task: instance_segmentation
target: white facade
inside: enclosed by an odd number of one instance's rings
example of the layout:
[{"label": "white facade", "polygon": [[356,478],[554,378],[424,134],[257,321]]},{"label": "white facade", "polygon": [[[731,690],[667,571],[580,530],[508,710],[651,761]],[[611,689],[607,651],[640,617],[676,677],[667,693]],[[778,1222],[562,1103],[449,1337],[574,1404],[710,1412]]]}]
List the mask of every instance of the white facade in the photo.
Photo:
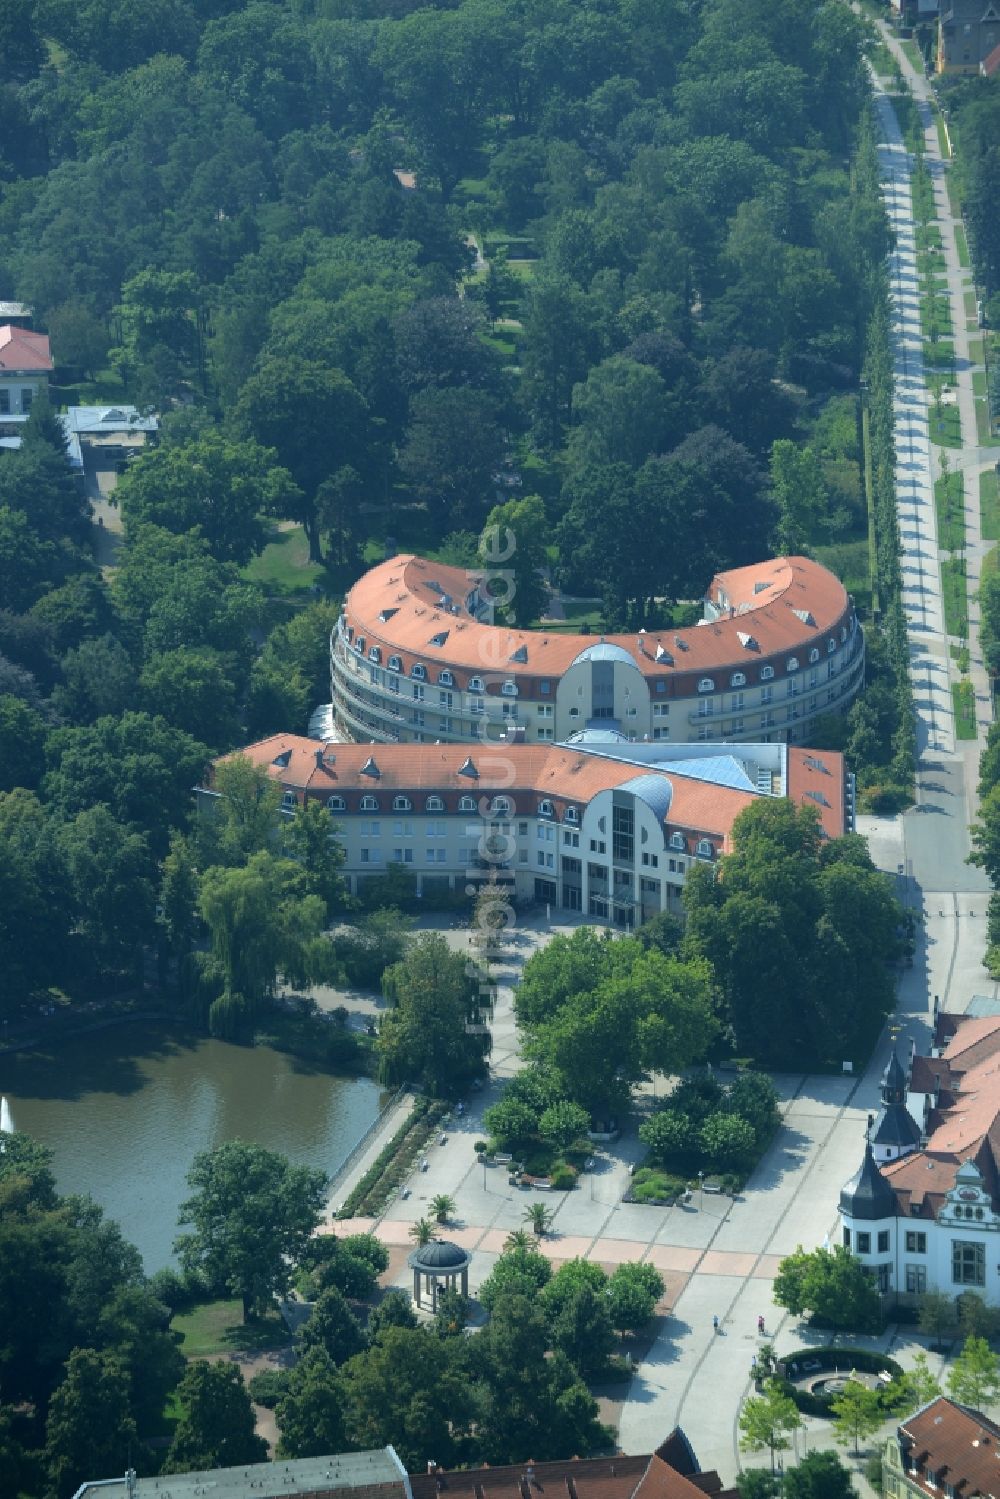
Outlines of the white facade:
[{"label": "white facade", "polygon": [[980,1172],[971,1160],[959,1166],[953,1187],[936,1217],[887,1215],[879,1219],[855,1218],[841,1211],[842,1242],[874,1274],[881,1290],[915,1296],[931,1290],[954,1296],[972,1290],[994,1305],[1000,1305],[1000,1217],[994,1208]]}]

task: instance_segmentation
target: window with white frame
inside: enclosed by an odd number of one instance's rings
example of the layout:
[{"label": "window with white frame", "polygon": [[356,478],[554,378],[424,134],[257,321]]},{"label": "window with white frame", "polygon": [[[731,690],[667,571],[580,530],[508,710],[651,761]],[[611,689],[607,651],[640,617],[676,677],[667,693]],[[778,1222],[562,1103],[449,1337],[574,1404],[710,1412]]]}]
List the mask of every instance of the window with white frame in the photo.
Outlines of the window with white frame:
[{"label": "window with white frame", "polygon": [[397,837],[413,837],[414,823],[411,821],[396,820],[393,824],[393,835]]},{"label": "window with white frame", "polygon": [[366,795],[361,798],[360,808],[364,812],[379,811],[379,803],[377,797],[370,795]]},{"label": "window with white frame", "polygon": [[293,809],[296,805],[296,797],[293,791],[286,790],[283,794],[282,799],[282,806],[286,809]]},{"label": "window with white frame", "polygon": [[419,682],[412,683],[412,696],[415,701],[425,701],[425,687]]},{"label": "window with white frame", "polygon": [[425,810],[429,812],[444,811],[444,802],[441,796],[433,795],[427,797],[425,803]]},{"label": "window with white frame", "polygon": [[466,813],[474,813],[476,810],[476,802],[474,798],[470,796],[462,796],[459,800],[459,811]]},{"label": "window with white frame", "polygon": [[706,839],[700,839],[697,844],[696,853],[699,858],[708,859],[712,858],[714,851],[712,843]]},{"label": "window with white frame", "polygon": [[337,795],[333,795],[328,798],[326,804],[328,811],[333,812],[343,812],[346,808],[346,803],[344,797]]},{"label": "window with white frame", "polygon": [[790,673],[795,672],[799,670],[799,662],[798,657],[789,657],[786,663],[786,670]]},{"label": "window with white frame", "polygon": [[819,661],[820,657],[820,653],[818,648],[815,647],[810,650],[808,659],[810,664],[813,664]]},{"label": "window with white frame", "polygon": [[699,680],[698,685],[698,693],[704,693],[713,692],[715,689],[715,684],[713,679],[706,677]]},{"label": "window with white frame", "polygon": [[505,815],[511,813],[511,804],[509,798],[501,796],[499,797],[494,797],[491,804],[491,812],[495,815]]},{"label": "window with white frame", "polygon": [[774,668],[770,665],[763,665],[760,670],[760,677],[761,681],[768,681],[773,679],[774,675]]},{"label": "window with white frame", "polygon": [[425,665],[417,663],[412,666],[410,672],[411,677],[419,681],[426,681],[427,673]]},{"label": "window with white frame", "polygon": [[394,797],[393,804],[393,810],[399,812],[412,811],[412,804],[409,798],[405,796],[399,795]]},{"label": "window with white frame", "polygon": [[670,845],[673,849],[682,851],[686,848],[685,840],[682,834],[678,832],[674,832],[671,836]]},{"label": "window with white frame", "polygon": [[438,673],[438,681],[441,686],[452,687],[454,683],[453,675],[450,670],[444,669]]},{"label": "window with white frame", "polygon": [[564,829],[563,834],[563,846],[578,848],[580,845],[580,835],[578,831],[572,831],[568,829]]},{"label": "window with white frame", "polygon": [[565,822],[574,824],[579,822],[579,817],[578,810],[571,806],[566,809],[564,816]]},{"label": "window with white frame", "polygon": [[733,689],[746,686],[746,675],[742,672],[734,672],[731,676],[730,685]]},{"label": "window with white frame", "polygon": [[553,807],[550,800],[544,799],[538,804],[538,815],[541,817],[551,817],[553,814]]},{"label": "window with white frame", "polygon": [[502,695],[510,697],[514,697],[518,695],[518,689],[516,684],[513,680],[509,679],[503,682],[501,689]]},{"label": "window with white frame", "polygon": [[389,657],[387,665],[390,671],[399,672],[402,670],[401,658],[397,655],[393,655]]},{"label": "window with white frame", "polygon": [[482,679],[478,677],[471,677],[467,686],[470,693],[481,694],[484,692],[484,685]]}]

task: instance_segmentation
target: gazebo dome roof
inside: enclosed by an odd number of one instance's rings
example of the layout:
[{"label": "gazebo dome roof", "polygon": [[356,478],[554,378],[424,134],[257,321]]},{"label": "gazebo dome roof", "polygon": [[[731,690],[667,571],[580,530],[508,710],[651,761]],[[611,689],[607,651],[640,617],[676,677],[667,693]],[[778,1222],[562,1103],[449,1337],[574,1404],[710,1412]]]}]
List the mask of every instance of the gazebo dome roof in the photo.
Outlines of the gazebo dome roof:
[{"label": "gazebo dome roof", "polygon": [[451,1241],[433,1240],[427,1244],[416,1249],[409,1257],[409,1263],[412,1268],[426,1271],[460,1269],[470,1263],[471,1255]]}]

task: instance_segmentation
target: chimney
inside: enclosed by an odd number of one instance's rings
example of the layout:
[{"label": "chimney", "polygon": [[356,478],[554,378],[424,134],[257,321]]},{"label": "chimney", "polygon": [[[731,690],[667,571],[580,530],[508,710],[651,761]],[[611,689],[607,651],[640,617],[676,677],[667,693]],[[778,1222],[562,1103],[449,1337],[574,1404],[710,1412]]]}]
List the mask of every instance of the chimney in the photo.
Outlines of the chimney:
[{"label": "chimney", "polygon": [[325,750],[321,748],[315,751],[315,764],[317,769],[323,769]]}]

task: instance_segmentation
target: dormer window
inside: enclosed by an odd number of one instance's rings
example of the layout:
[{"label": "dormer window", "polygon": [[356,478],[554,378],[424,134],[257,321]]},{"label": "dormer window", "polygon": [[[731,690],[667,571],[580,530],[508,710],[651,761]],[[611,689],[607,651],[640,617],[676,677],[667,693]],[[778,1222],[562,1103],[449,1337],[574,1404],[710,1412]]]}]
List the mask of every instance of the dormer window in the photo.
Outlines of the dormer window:
[{"label": "dormer window", "polygon": [[381,664],[381,650],[378,646],[374,646],[369,648],[368,655],[370,661],[375,664]]},{"label": "dormer window", "polygon": [[397,655],[389,656],[388,663],[388,669],[397,673],[402,671],[402,667],[401,658]]},{"label": "dormer window", "polygon": [[684,851],[686,847],[685,840],[682,834],[678,832],[674,832],[671,836],[670,843],[671,848],[675,850]]},{"label": "dormer window", "polygon": [[842,643],[846,641],[847,637],[847,626],[843,625],[841,628],[840,637]]},{"label": "dormer window", "polygon": [[810,650],[809,657],[809,663],[814,664],[819,661],[820,657],[819,649],[814,647],[814,648]]},{"label": "dormer window", "polygon": [[459,800],[459,811],[466,813],[473,813],[477,810],[476,806],[476,802],[474,798],[470,796],[462,796]]},{"label": "dormer window", "polygon": [[327,800],[326,805],[329,812],[343,812],[346,807],[345,799],[341,796],[337,795],[332,795]]},{"label": "dormer window", "polygon": [[443,799],[439,796],[433,795],[427,797],[425,803],[425,810],[428,812],[439,812],[444,810],[445,805]]},{"label": "dormer window", "polygon": [[505,796],[497,796],[493,798],[491,805],[491,812],[496,815],[509,815],[511,810],[510,800]]},{"label": "dormer window", "polygon": [[713,844],[707,839],[700,839],[697,844],[696,851],[698,857],[706,859],[712,859],[714,852]]},{"label": "dormer window", "polygon": [[516,684],[513,680],[509,679],[502,683],[501,691],[504,696],[513,697],[518,696],[518,689]]},{"label": "dormer window", "polygon": [[364,812],[375,812],[379,810],[379,805],[378,798],[372,795],[366,795],[361,798],[361,810]]},{"label": "dormer window", "polygon": [[800,664],[798,658],[793,656],[789,658],[786,663],[786,668],[787,672],[792,673],[798,671]]},{"label": "dormer window", "polygon": [[774,675],[774,668],[768,664],[761,667],[760,674],[760,679],[763,681],[768,681],[773,679]]},{"label": "dormer window", "polygon": [[419,663],[412,666],[410,672],[412,678],[419,681],[425,681],[427,677],[426,667]]},{"label": "dormer window", "polygon": [[730,684],[732,688],[743,688],[746,684],[746,675],[742,672],[735,672],[731,675]]},{"label": "dormer window", "polygon": [[578,824],[579,820],[579,813],[575,807],[568,807],[565,812],[564,817],[564,821],[568,823]]},{"label": "dormer window", "polygon": [[293,791],[287,790],[283,793],[282,800],[282,807],[285,809],[293,809],[296,805],[296,797]]},{"label": "dormer window", "polygon": [[553,807],[550,800],[541,800],[538,806],[538,817],[553,817]]},{"label": "dormer window", "polygon": [[482,679],[478,677],[473,677],[469,679],[468,688],[468,692],[480,694],[484,692],[484,685]]},{"label": "dormer window", "polygon": [[358,636],[354,644],[356,651],[360,654],[364,654],[366,643],[366,638],[362,636]]},{"label": "dormer window", "polygon": [[715,684],[713,679],[706,677],[699,680],[698,685],[698,689],[699,693],[706,693],[715,691]]},{"label": "dormer window", "polygon": [[453,687],[454,683],[454,677],[450,670],[445,669],[440,672],[438,678],[439,684],[446,687]]},{"label": "dormer window", "polygon": [[827,646],[828,655],[834,653],[836,649],[836,639],[832,637],[828,639]]},{"label": "dormer window", "polygon": [[405,796],[399,795],[393,799],[393,811],[398,812],[408,812],[412,810],[412,804],[409,798]]}]

